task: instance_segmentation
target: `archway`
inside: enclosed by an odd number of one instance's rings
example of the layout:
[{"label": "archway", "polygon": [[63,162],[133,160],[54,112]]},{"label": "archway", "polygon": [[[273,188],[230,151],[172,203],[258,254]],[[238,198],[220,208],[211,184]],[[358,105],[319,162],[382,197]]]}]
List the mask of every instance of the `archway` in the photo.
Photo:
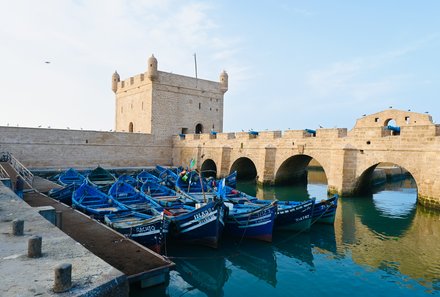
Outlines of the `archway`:
[{"label": "archway", "polygon": [[130,122],[129,125],[129,131],[131,134],[134,130],[134,127],[132,122]]},{"label": "archway", "polygon": [[417,188],[415,181],[412,174],[404,168],[394,163],[384,162],[380,162],[372,165],[365,170],[357,179],[354,191],[357,194],[368,194],[372,193],[378,189],[377,187],[385,184],[404,180],[408,178],[413,181],[415,188]]},{"label": "archway", "polygon": [[237,180],[255,180],[257,176],[257,172],[256,167],[253,161],[250,159],[246,157],[241,157],[234,162],[231,167],[230,172],[231,173],[235,171],[237,171]]},{"label": "archway", "polygon": [[198,123],[195,127],[195,133],[198,134],[203,133],[203,125],[200,123]]},{"label": "archway", "polygon": [[207,159],[202,163],[201,170],[201,175],[204,177],[214,177],[214,179],[217,175],[217,167],[215,163],[212,159]]},{"label": "archway", "polygon": [[[322,172],[323,171],[322,167],[319,162],[314,159],[310,156],[306,155],[295,155],[285,160],[278,169],[275,176],[275,185],[284,185],[293,184],[299,182],[307,182],[307,178],[310,164],[310,169],[317,170]],[[324,177],[320,176],[323,183],[327,183],[327,179],[324,173]]]}]

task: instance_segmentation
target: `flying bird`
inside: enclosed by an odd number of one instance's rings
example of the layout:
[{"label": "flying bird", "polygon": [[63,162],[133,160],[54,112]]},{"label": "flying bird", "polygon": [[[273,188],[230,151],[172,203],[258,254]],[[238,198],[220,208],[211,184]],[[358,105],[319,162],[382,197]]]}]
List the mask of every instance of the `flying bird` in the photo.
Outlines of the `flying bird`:
[{"label": "flying bird", "polygon": [[45,61],[45,64],[50,64],[50,61]]}]

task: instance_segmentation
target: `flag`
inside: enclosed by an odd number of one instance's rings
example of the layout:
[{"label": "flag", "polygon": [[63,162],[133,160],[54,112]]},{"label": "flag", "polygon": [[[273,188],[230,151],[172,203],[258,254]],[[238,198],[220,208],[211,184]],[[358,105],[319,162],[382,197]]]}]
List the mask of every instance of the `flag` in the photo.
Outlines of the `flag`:
[{"label": "flag", "polygon": [[196,164],[196,160],[192,158],[190,161],[190,169],[191,169],[195,168]]},{"label": "flag", "polygon": [[226,190],[225,179],[223,178],[220,182],[217,189],[217,192],[220,198],[225,198]]}]

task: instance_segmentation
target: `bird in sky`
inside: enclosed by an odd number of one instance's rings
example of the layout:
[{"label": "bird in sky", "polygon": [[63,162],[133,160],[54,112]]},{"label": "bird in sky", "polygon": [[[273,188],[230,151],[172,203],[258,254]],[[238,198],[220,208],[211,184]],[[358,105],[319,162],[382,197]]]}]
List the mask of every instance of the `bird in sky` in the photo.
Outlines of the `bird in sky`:
[{"label": "bird in sky", "polygon": [[50,64],[50,61],[45,61],[45,64]]}]

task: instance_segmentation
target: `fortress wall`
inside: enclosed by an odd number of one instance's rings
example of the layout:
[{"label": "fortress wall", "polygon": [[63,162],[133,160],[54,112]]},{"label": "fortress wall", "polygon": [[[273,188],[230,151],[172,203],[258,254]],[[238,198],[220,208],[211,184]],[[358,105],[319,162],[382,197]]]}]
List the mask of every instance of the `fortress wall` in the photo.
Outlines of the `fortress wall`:
[{"label": "fortress wall", "polygon": [[172,161],[172,152],[171,141],[157,138],[150,134],[105,132],[74,130],[6,127],[0,127],[0,151],[8,151],[27,167],[32,168],[47,168],[62,169],[71,167],[78,168],[94,168],[99,164],[105,167],[128,167],[151,166],[158,164],[171,165]]}]

